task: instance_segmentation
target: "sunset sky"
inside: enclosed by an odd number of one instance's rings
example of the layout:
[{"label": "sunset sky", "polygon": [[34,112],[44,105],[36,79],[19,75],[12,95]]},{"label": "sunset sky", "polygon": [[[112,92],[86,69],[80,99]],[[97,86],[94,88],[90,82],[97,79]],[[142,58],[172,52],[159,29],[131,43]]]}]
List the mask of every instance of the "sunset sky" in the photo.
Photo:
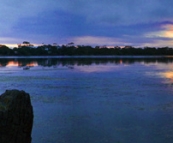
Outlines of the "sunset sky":
[{"label": "sunset sky", "polygon": [[168,46],[173,47],[173,0],[99,0],[30,0],[7,0],[0,3],[0,44],[5,44],[12,47],[17,46],[16,44],[27,40],[33,44],[43,44],[41,43],[50,44],[54,43],[61,44],[65,44],[73,41],[77,45],[93,45],[122,46],[129,45],[137,47],[152,46],[159,47]]}]

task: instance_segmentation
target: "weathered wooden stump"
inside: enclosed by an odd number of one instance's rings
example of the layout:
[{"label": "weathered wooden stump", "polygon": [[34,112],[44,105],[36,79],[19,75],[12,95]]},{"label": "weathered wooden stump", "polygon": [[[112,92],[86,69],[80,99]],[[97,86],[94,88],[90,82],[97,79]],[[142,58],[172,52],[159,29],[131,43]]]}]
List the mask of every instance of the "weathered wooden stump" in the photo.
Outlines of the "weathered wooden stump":
[{"label": "weathered wooden stump", "polygon": [[23,91],[15,90],[6,90],[6,92],[1,95],[0,98],[0,143],[31,143],[31,135],[33,123],[33,107],[32,107],[29,94]]}]

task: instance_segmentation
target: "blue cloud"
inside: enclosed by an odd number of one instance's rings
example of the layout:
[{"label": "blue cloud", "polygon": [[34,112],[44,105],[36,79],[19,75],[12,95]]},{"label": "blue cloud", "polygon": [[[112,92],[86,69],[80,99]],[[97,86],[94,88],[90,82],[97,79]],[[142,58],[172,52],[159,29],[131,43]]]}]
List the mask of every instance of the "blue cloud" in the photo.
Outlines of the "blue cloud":
[{"label": "blue cloud", "polygon": [[[173,0],[162,1],[164,0],[132,0],[101,0],[103,1],[95,0],[89,0],[85,1],[81,0],[65,0],[61,1],[57,0],[53,0],[45,1],[47,0],[37,1],[27,1],[21,2],[21,0],[7,0],[1,3],[0,8],[0,17],[2,17],[2,21],[0,24],[0,37],[7,37],[12,38],[14,37],[19,40],[26,39],[39,43],[44,42],[55,42],[59,43],[66,42],[76,37],[104,37],[104,39],[111,39],[117,38],[122,40],[119,41],[135,44],[133,45],[138,45],[159,40],[164,40],[164,37],[158,37],[163,39],[159,39],[155,37],[146,37],[145,35],[148,33],[155,32],[159,31],[163,29],[160,25],[173,24],[173,8],[172,10]],[[94,38],[98,40],[100,38]]]}]

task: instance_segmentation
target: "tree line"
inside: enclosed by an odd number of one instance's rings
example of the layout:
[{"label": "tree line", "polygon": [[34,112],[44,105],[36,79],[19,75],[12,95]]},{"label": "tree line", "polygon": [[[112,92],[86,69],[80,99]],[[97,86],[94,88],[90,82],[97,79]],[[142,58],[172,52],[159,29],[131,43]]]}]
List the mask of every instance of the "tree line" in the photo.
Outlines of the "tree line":
[{"label": "tree line", "polygon": [[173,48],[167,47],[162,47],[158,48],[152,47],[136,48],[131,46],[126,46],[123,48],[121,48],[117,46],[113,48],[104,47],[100,48],[99,46],[94,47],[90,46],[85,46],[81,45],[75,46],[61,45],[63,46],[44,45],[36,47],[24,46],[17,48],[16,47],[11,49],[5,45],[1,45],[0,48],[0,55],[27,56],[37,56],[42,55],[40,56],[55,55],[66,55],[70,56],[77,55],[173,55]]}]

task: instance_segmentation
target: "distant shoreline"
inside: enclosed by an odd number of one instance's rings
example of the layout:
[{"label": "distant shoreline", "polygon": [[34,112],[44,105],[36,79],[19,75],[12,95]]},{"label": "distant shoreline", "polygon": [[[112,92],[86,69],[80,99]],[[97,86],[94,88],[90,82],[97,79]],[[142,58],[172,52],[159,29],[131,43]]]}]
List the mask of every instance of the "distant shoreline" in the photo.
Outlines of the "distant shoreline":
[{"label": "distant shoreline", "polygon": [[88,59],[97,58],[107,59],[116,58],[114,59],[119,58],[117,59],[121,58],[125,58],[123,59],[128,58],[136,59],[145,58],[173,58],[173,56],[171,55],[151,55],[153,56],[147,55],[142,56],[140,55],[141,56],[137,55],[117,55],[113,56],[111,55],[107,55],[101,56],[103,55],[98,56],[100,55],[95,56],[94,54],[94,56],[90,55],[80,56],[7,56],[3,55],[5,56],[0,56],[0,59],[6,58],[6,59],[10,58],[9,59],[13,58],[22,59],[28,58],[27,59],[29,58],[34,59],[34,58],[39,59],[46,58],[65,59],[76,59],[81,58],[85,59],[90,58]]},{"label": "distant shoreline", "polygon": [[3,56],[49,56],[67,57],[79,57],[79,56],[84,58],[87,57],[102,57],[100,56],[107,57],[113,57],[115,58],[121,56],[134,57],[138,56],[141,57],[162,56],[173,56],[173,48],[167,47],[158,48],[152,47],[136,48],[129,46],[125,46],[124,48],[116,47],[112,48],[102,47],[97,47],[97,46],[94,48],[90,46],[79,46],[67,45],[59,46],[45,45],[36,47],[24,46],[19,46],[21,47],[11,49],[4,45],[1,45],[0,48],[0,55]]}]

